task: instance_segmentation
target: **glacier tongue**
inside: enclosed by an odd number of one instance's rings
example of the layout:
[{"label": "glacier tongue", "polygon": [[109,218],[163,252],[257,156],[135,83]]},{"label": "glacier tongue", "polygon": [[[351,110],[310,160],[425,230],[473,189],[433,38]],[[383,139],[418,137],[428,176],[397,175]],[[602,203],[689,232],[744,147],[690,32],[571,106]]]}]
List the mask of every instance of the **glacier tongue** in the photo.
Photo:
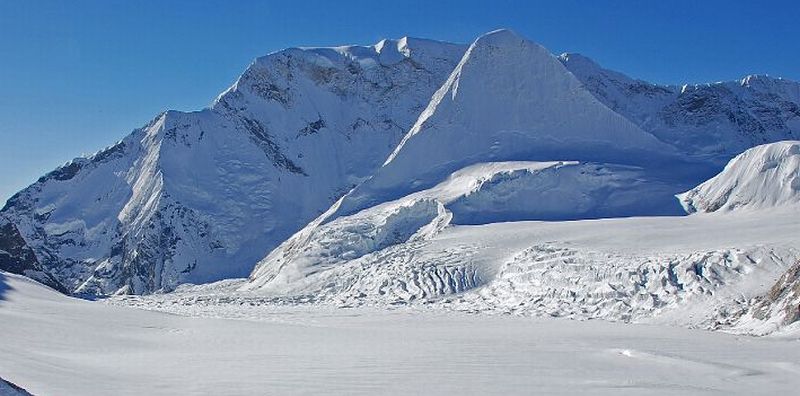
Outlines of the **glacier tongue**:
[{"label": "glacier tongue", "polygon": [[[338,204],[285,242],[258,264],[244,290],[256,290],[274,296],[308,295],[318,299],[331,295],[359,293],[372,298],[381,288],[363,289],[365,278],[377,276],[388,281],[392,273],[398,278],[390,282],[407,284],[404,290],[406,300],[462,292],[481,285],[490,277],[491,269],[455,265],[455,262],[469,263],[470,249],[463,250],[458,254],[448,254],[420,262],[414,258],[417,249],[451,224],[484,224],[501,221],[518,221],[528,219],[564,220],[595,217],[630,216],[645,213],[675,214],[681,209],[670,194],[672,186],[648,179],[643,169],[627,166],[570,162],[536,162],[513,161],[475,164],[455,172],[434,187],[345,216],[334,218],[328,217],[338,208]],[[451,279],[441,284],[431,281],[405,279],[409,272],[423,277],[430,276],[427,271],[442,272],[437,276]]]},{"label": "glacier tongue", "polygon": [[[675,140],[678,150],[646,131],[648,117],[625,117],[611,109],[652,111],[676,99],[670,88],[657,89],[619,74],[606,73],[606,77],[620,79],[615,98],[623,102],[624,87],[643,86],[638,102],[625,106],[601,98],[562,64],[572,62],[575,73],[596,73],[598,68],[587,60],[578,68],[575,57],[558,60],[541,47],[506,31],[496,31],[477,39],[383,166],[314,221],[278,247],[260,263],[237,292],[293,301],[335,302],[347,305],[413,303],[418,301],[450,309],[634,321],[674,321],[684,325],[747,330],[738,322],[756,301],[765,301],[763,284],[785,272],[799,256],[796,240],[786,235],[737,235],[730,227],[749,227],[763,215],[722,220],[694,216],[683,225],[678,217],[566,223],[563,227],[579,234],[605,242],[591,246],[570,236],[546,233],[560,226],[521,222],[525,220],[567,220],[644,215],[678,214],[680,207],[673,195],[710,170],[701,146],[688,150],[685,141]],[[790,165],[759,165],[760,169],[781,173],[777,184],[773,173],[761,177],[758,186],[792,186],[797,166],[790,159]],[[796,275],[790,268],[779,291],[781,304],[792,307]],[[791,206],[786,213],[768,212],[782,223],[770,225],[774,230],[795,228]],[[765,202],[762,207],[779,206],[769,190],[755,188],[751,201]],[[714,232],[732,236],[711,239]],[[717,178],[723,179],[736,160]],[[632,244],[625,248],[608,247],[616,244]],[[733,186],[748,184],[737,179]]]}]

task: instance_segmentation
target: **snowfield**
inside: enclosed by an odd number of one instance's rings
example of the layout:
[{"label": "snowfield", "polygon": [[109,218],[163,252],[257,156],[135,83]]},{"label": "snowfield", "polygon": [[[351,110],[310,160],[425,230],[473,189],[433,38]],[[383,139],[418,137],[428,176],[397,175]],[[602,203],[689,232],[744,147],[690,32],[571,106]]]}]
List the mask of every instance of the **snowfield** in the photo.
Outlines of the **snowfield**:
[{"label": "snowfield", "polygon": [[650,325],[629,325],[605,322],[421,312],[412,310],[333,309],[318,306],[262,307],[270,312],[257,320],[235,320],[178,316],[69,298],[15,275],[1,273],[0,332],[8,342],[0,343],[0,372],[4,378],[37,395],[282,394],[389,394],[484,393],[528,394],[533,391],[549,394],[717,394],[792,393],[800,384],[800,342],[795,338],[755,338]]}]

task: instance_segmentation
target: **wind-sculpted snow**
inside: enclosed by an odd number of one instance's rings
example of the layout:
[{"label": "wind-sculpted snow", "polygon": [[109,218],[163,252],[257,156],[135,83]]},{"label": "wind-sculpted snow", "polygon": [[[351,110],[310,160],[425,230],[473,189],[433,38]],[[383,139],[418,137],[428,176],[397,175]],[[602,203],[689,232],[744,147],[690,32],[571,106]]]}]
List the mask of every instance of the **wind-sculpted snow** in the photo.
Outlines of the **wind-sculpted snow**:
[{"label": "wind-sculpted snow", "polygon": [[795,205],[800,203],[800,141],[786,141],[759,146],[750,149],[733,159],[720,174],[693,189],[677,196],[688,213],[726,211],[741,209],[763,209],[786,205]]}]

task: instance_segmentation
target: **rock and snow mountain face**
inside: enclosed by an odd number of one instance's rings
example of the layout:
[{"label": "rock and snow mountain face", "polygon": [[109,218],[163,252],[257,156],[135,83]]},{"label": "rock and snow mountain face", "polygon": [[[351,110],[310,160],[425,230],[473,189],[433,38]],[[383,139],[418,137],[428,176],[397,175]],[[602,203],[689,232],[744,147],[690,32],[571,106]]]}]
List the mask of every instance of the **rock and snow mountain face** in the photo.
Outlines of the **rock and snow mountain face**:
[{"label": "rock and snow mountain face", "polygon": [[797,205],[800,201],[800,141],[783,141],[754,147],[735,157],[720,174],[693,189],[677,196],[688,213],[726,211],[741,209],[761,209],[789,205]]},{"label": "rock and snow mountain face", "polygon": [[257,266],[250,288],[272,289],[304,278],[340,262],[361,257],[393,245],[430,237],[449,224],[485,224],[489,222],[550,219],[557,220],[669,213],[669,208],[678,208],[672,197],[681,181],[660,179],[644,165],[660,167],[670,160],[670,166],[682,161],[678,153],[600,102],[547,50],[508,31],[496,31],[481,37],[473,43],[448,79],[397,148],[372,177],[348,193],[326,213],[279,247]]},{"label": "rock and snow mountain face", "polygon": [[[681,218],[649,218],[597,223],[583,222],[546,225],[521,220],[565,220],[652,215],[679,203],[670,196],[691,180],[683,172],[702,169],[695,161],[709,153],[667,145],[599,100],[547,51],[504,30],[478,38],[413,127],[380,169],[261,261],[239,292],[298,301],[327,301],[349,305],[423,302],[460,310],[644,321],[656,316],[685,325],[750,330],[736,319],[753,312],[763,321],[793,321],[766,313],[772,306],[753,308],[760,301],[779,301],[789,310],[797,297],[794,264],[800,258],[796,216],[797,143],[788,141],[757,147],[734,159],[721,174],[681,196],[687,208],[723,207],[732,196],[736,205],[787,210],[721,220],[713,217],[697,217],[681,223]],[[782,275],[786,279],[765,297],[764,286]],[[694,233],[707,235],[704,241],[695,241]],[[735,227],[748,227],[748,232],[736,232]]]},{"label": "rock and snow mountain face", "polygon": [[[409,248],[438,234],[447,226],[522,220],[559,220],[680,213],[681,207],[673,197],[712,175],[727,159],[753,144],[796,137],[798,124],[798,84],[759,76],[740,82],[680,88],[656,86],[604,70],[578,55],[553,56],[546,49],[504,30],[485,35],[468,47],[419,39],[384,40],[376,45],[285,50],[260,58],[208,109],[195,113],[166,112],[119,143],[88,158],[80,158],[52,172],[10,199],[0,214],[0,269],[26,274],[68,292],[97,294],[166,292],[181,283],[200,283],[246,275],[266,253],[246,289],[315,293],[312,285],[382,252]],[[456,285],[474,285],[491,273],[449,272]],[[463,290],[444,282],[431,290]],[[397,265],[416,268],[398,258]],[[456,253],[442,255],[456,260]]]},{"label": "rock and snow mountain face", "polygon": [[723,165],[732,157],[753,146],[783,140],[800,138],[800,83],[761,75],[752,75],[736,81],[677,86],[664,86],[633,79],[620,73],[604,69],[588,58],[578,54],[562,54],[559,59],[600,101],[665,142],[672,144],[687,154]]},{"label": "rock and snow mountain face", "polygon": [[[257,59],[230,89],[221,95],[211,108],[196,113],[167,112],[113,146],[87,158],[79,158],[45,176],[10,199],[2,212],[2,234],[3,268],[16,272],[43,274],[37,278],[70,292],[95,294],[142,293],[171,289],[183,282],[201,283],[248,274],[257,260],[320,213],[382,163],[459,60],[465,48],[458,45],[408,38],[395,41],[387,40],[368,47],[289,49]],[[21,239],[34,254],[21,255],[9,249],[23,250]]]}]

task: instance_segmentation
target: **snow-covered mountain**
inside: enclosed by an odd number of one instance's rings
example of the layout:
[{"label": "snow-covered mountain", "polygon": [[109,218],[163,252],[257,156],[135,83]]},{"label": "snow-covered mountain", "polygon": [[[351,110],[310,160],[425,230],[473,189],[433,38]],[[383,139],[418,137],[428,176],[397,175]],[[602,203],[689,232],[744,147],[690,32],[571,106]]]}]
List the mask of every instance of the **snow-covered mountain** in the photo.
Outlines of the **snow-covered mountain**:
[{"label": "snow-covered mountain", "polygon": [[679,158],[673,147],[661,142],[600,102],[546,49],[507,30],[502,30],[482,36],[473,43],[447,81],[436,93],[418,120],[384,164],[370,179],[358,186],[346,196],[339,210],[339,214],[349,214],[374,204],[401,197],[417,190],[435,185],[452,173],[466,166],[481,162],[577,160],[635,165],[652,164]]},{"label": "snow-covered mountain", "polygon": [[[460,310],[641,321],[657,319],[694,326],[752,329],[731,319],[744,316],[753,301],[778,301],[786,307],[794,307],[797,272],[792,265],[800,258],[795,181],[800,168],[797,142],[780,142],[754,148],[733,159],[721,173],[680,197],[687,209],[726,205],[728,198],[762,211],[729,218],[710,216],[631,218],[618,221],[530,223],[523,220],[570,220],[662,214],[679,203],[673,196],[706,169],[697,152],[668,145],[628,119],[612,111],[544,49],[509,32],[500,30],[477,39],[415,124],[380,169],[337,202],[330,209],[265,257],[238,291],[298,301],[323,301],[347,304],[411,304],[418,301]],[[761,313],[759,319],[789,324],[796,318]],[[764,287],[783,275],[777,292],[769,294]]]},{"label": "snow-covered mountain", "polygon": [[[282,276],[297,293],[312,290],[294,282],[321,268],[435,236],[447,226],[522,220],[563,220],[640,215],[679,214],[682,210],[674,195],[687,190],[716,173],[728,159],[754,144],[796,138],[800,125],[800,89],[797,83],[765,77],[751,77],[742,81],[680,88],[657,86],[608,71],[577,55],[552,56],[547,50],[506,30],[483,35],[470,46],[409,38],[382,41],[372,46],[290,49],[258,58],[210,108],[194,113],[167,111],[113,146],[86,158],[79,158],[51,172],[10,199],[0,213],[0,269],[27,275],[71,293],[105,294],[168,291],[182,283],[200,283],[247,275],[261,259],[247,289],[265,290]],[[463,273],[449,276],[456,282],[478,282]]]},{"label": "snow-covered mountain", "polygon": [[[4,250],[15,258],[3,256],[3,268],[14,272],[41,273],[53,278],[49,283],[75,293],[143,293],[171,289],[183,282],[199,283],[246,275],[258,259],[333,203],[338,197],[371,174],[385,159],[456,64],[465,49],[460,45],[410,38],[384,40],[375,45],[285,50],[257,59],[228,91],[224,92],[209,109],[192,113],[168,111],[115,145],[87,158],[78,158],[41,178],[9,200],[2,212]],[[19,255],[9,249],[23,239],[36,255]]]},{"label": "snow-covered mountain", "polygon": [[800,83],[762,75],[751,75],[735,81],[676,86],[664,86],[633,79],[620,73],[604,69],[588,58],[579,54],[562,54],[559,59],[600,101],[665,142],[672,144],[687,154],[724,165],[730,158],[753,146],[776,141],[800,138]]}]

